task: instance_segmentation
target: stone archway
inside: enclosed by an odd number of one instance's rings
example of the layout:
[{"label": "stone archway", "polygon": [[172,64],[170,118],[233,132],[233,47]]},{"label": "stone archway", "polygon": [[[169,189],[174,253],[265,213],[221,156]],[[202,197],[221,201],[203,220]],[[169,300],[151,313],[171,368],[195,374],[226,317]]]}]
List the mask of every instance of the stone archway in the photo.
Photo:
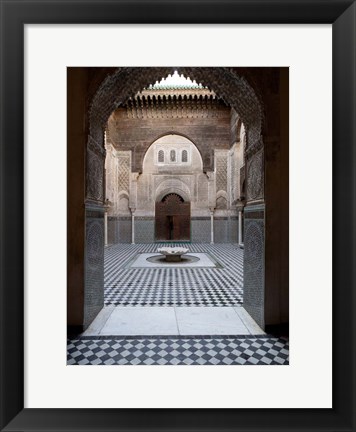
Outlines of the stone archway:
[{"label": "stone archway", "polygon": [[[162,77],[167,75],[175,70],[203,84],[211,89],[238,113],[247,130],[246,139],[246,157],[251,160],[255,153],[263,149],[262,131],[263,121],[263,106],[255,90],[243,75],[233,68],[226,68],[222,67],[214,68],[204,67],[200,68],[188,67],[151,67],[147,68],[135,67],[133,68],[119,68],[105,78],[97,90],[92,100],[89,113],[89,127],[88,148],[95,152],[95,147],[103,148],[104,131],[109,117],[113,111],[141,90]],[[212,154],[205,154],[203,159],[204,171],[212,171],[213,163]],[[99,196],[96,185],[92,185],[90,173],[87,181],[88,191],[94,199]],[[93,161],[90,168],[95,169]],[[263,191],[259,198],[263,200]],[[263,177],[259,183],[263,184]],[[96,190],[96,194],[91,193]]]},{"label": "stone archway", "polygon": [[[209,87],[238,113],[246,128],[246,145],[245,150],[246,168],[246,184],[245,233],[244,240],[245,248],[244,259],[245,263],[244,284],[244,305],[261,327],[265,328],[265,301],[266,297],[265,256],[265,217],[266,213],[265,200],[265,155],[263,137],[263,113],[264,109],[258,87],[251,84],[253,80],[248,80],[248,71],[236,68],[203,68],[181,67],[176,68],[165,67],[161,68],[119,68],[110,72],[98,86],[92,98],[87,118],[88,134],[86,153],[86,192],[85,211],[86,235],[85,252],[86,267],[84,293],[84,327],[94,318],[103,305],[103,248],[96,247],[100,244],[104,214],[104,133],[106,123],[111,113],[119,106],[141,89],[175,70]],[[212,155],[205,155],[204,166],[209,167],[213,166]]]}]

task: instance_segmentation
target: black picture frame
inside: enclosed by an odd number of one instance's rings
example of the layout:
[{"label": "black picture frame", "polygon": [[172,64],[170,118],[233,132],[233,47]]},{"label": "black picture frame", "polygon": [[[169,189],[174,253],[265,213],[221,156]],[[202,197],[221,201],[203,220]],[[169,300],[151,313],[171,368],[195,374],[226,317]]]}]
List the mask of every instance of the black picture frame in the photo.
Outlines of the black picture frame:
[{"label": "black picture frame", "polygon": [[[355,89],[356,47],[356,6],[353,0],[262,0],[250,1],[228,0],[196,0],[188,2],[170,1],[102,1],[98,0],[56,1],[39,0],[35,1],[0,0],[1,12],[1,235],[1,310],[0,427],[2,431],[80,431],[133,430],[148,431],[220,431],[224,430],[249,431],[295,430],[314,431],[356,431],[355,369],[355,250],[355,179],[356,156],[355,138],[356,102]],[[219,23],[296,23],[313,24],[332,23],[333,75],[333,196],[332,201],[333,235],[333,409],[95,409],[24,409],[24,113],[24,23],[46,24],[65,23],[71,24],[86,23]]]}]

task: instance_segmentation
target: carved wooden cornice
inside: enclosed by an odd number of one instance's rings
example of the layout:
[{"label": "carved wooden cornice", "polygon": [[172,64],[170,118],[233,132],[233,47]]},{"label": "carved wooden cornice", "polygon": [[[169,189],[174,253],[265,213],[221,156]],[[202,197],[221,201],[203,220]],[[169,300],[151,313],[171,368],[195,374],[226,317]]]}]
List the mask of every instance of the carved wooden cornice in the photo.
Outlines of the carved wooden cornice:
[{"label": "carved wooden cornice", "polygon": [[168,87],[163,87],[158,89],[156,88],[151,88],[145,89],[137,93],[136,96],[174,96],[172,95],[179,96],[183,96],[181,95],[190,96],[212,96],[217,97],[215,93],[206,87],[186,87],[178,86],[174,87],[170,86]]},{"label": "carved wooden cornice", "polygon": [[218,99],[214,93],[209,90],[199,90],[197,91],[189,90],[181,94],[177,91],[168,92],[158,91],[144,91],[139,93],[134,97],[128,99],[124,106],[126,110],[128,118],[139,118],[137,119],[147,118],[217,118],[225,115],[228,108],[223,101]]}]

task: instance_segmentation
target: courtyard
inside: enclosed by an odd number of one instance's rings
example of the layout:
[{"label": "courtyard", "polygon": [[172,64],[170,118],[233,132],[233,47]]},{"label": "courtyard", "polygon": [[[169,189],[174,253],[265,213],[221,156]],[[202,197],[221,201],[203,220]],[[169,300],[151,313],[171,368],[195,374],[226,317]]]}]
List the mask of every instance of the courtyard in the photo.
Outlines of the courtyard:
[{"label": "courtyard", "polygon": [[[168,243],[112,245],[105,248],[104,300],[105,306],[85,332],[78,337],[69,339],[67,348],[68,364],[89,365],[168,365],[211,365],[248,364],[252,365],[289,364],[288,340],[266,334],[243,308],[243,250],[236,244],[188,244],[189,253],[199,257],[198,262],[178,264],[162,264],[152,267],[149,260],[151,256],[157,256],[157,249]],[[170,243],[171,247],[181,243]]]},{"label": "courtyard", "polygon": [[[110,246],[105,249],[104,286],[104,299],[105,305],[126,306],[201,306],[205,307],[238,306],[243,303],[243,249],[239,248],[237,244],[188,244],[189,251],[193,253],[207,254],[216,265],[212,268],[203,266],[199,267],[173,266],[155,268],[149,267],[149,262],[141,267],[132,267],[133,260],[143,254],[157,254],[157,249],[168,243],[150,243],[148,244],[118,244]],[[170,246],[176,246],[182,243],[169,243]],[[201,260],[194,264],[199,264]]]},{"label": "courtyard", "polygon": [[[225,365],[230,364],[289,365],[288,335],[289,307],[288,270],[288,165],[288,143],[281,131],[279,119],[282,107],[288,107],[288,68],[262,68],[182,67],[150,68],[121,67],[108,70],[104,68],[68,68],[69,94],[80,96],[83,104],[69,105],[68,180],[68,230],[67,363],[71,365]],[[180,262],[167,261],[157,250],[165,246],[189,248]]]}]

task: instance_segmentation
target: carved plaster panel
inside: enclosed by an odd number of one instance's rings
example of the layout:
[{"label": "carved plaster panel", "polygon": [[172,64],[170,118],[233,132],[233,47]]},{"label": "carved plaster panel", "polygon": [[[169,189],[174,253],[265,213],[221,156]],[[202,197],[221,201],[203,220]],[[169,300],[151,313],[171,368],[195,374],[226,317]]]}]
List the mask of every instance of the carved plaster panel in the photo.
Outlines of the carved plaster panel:
[{"label": "carved plaster panel", "polygon": [[103,187],[104,183],[103,179],[104,171],[104,157],[96,153],[89,149],[87,149],[87,198],[97,201],[104,201],[104,192]]},{"label": "carved plaster panel", "polygon": [[118,158],[118,187],[119,191],[124,191],[129,192],[130,174],[131,169],[130,166],[130,155],[128,154],[123,154],[123,152],[120,152]]},{"label": "carved plaster panel", "polygon": [[227,160],[228,154],[227,152],[221,153],[223,152],[217,152],[216,150],[215,154],[216,174],[216,190],[218,191],[222,190],[223,191],[227,191]]},{"label": "carved plaster panel", "polygon": [[247,168],[247,200],[250,201],[261,199],[263,198],[264,190],[264,186],[263,181],[264,183],[263,162],[263,151],[256,154],[248,161]]}]

